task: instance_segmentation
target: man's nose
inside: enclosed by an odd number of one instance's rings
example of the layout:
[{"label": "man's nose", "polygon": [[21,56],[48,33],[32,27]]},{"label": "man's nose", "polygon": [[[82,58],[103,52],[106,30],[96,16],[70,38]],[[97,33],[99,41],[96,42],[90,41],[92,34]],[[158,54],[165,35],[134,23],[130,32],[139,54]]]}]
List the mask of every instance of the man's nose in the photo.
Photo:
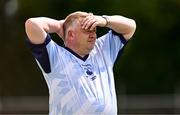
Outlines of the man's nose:
[{"label": "man's nose", "polygon": [[96,37],[96,32],[92,31],[89,33],[90,38],[91,37]]}]

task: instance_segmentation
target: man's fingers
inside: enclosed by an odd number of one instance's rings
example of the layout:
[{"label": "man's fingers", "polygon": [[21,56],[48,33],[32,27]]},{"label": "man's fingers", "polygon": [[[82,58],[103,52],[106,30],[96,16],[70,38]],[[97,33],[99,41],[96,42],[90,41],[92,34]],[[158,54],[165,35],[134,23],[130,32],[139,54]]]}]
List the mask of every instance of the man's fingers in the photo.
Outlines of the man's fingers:
[{"label": "man's fingers", "polygon": [[90,29],[90,31],[94,30],[94,27],[95,29],[98,23],[96,20],[91,26],[89,29]]},{"label": "man's fingers", "polygon": [[93,19],[92,15],[91,17],[89,16],[87,17],[86,17],[85,21],[83,23],[82,27],[83,29],[87,29],[89,25],[91,25]]},{"label": "man's fingers", "polygon": [[82,25],[90,18],[88,17],[94,16],[92,15],[94,14],[90,13],[82,20],[81,25]]},{"label": "man's fingers", "polygon": [[85,29],[90,29],[91,27],[96,21],[97,20],[93,19],[89,21],[86,26]]},{"label": "man's fingers", "polygon": [[[88,16],[84,18],[83,19],[82,21],[81,24],[82,25],[84,25],[87,20],[88,20]],[[82,27],[83,27],[83,26],[82,26]]]}]

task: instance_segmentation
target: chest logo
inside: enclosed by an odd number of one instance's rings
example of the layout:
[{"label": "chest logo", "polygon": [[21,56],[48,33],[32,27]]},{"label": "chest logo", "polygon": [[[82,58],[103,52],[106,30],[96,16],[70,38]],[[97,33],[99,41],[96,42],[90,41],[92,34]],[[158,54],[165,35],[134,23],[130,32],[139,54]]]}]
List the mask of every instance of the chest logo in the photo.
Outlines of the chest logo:
[{"label": "chest logo", "polygon": [[93,72],[94,72],[94,67],[90,64],[84,64],[86,65],[82,65],[84,70],[86,74],[86,77],[92,80],[92,81],[96,79],[96,77]]}]

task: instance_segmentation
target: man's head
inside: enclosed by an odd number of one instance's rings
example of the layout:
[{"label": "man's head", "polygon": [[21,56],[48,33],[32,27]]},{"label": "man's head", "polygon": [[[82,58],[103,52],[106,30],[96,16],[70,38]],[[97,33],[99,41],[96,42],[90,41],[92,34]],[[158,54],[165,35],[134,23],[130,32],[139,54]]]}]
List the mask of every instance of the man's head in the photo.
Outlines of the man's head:
[{"label": "man's head", "polygon": [[77,23],[81,21],[81,19],[86,17],[87,15],[88,17],[88,13],[79,11],[72,13],[68,15],[65,19],[65,21],[63,25],[64,35],[65,39],[67,37],[67,33],[70,28],[71,30],[71,28],[76,26]]},{"label": "man's head", "polygon": [[81,23],[83,19],[90,15],[92,15],[93,14],[79,11],[77,12],[71,13],[71,14],[67,16],[65,20],[63,25],[64,35],[64,40],[65,46],[69,47],[70,48],[81,56],[88,54],[93,48],[95,43],[96,37],[96,28],[95,28],[91,31],[87,29],[88,30],[82,29],[82,23]]}]

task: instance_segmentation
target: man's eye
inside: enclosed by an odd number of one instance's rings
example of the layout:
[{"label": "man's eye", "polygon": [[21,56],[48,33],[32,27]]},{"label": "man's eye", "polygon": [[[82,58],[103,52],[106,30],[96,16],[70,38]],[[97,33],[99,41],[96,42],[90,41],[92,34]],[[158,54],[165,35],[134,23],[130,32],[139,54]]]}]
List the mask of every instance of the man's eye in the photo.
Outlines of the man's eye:
[{"label": "man's eye", "polygon": [[92,29],[94,30],[88,30],[88,32],[96,32],[96,29]]}]

